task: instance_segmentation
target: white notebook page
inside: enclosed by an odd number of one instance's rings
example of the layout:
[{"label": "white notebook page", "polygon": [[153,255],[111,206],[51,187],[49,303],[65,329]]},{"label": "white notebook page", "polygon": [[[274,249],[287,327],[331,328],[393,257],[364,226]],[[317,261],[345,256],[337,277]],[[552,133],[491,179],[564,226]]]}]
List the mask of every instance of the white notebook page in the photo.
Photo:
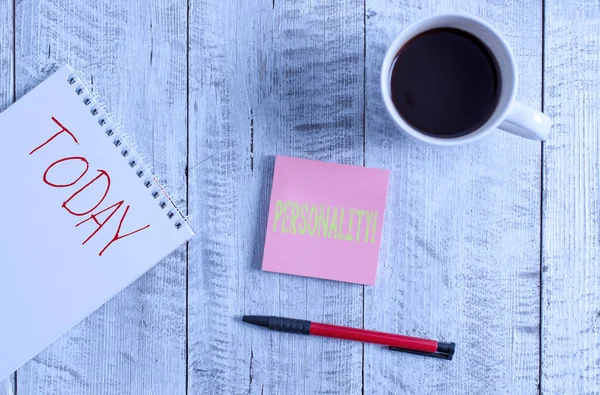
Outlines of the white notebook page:
[{"label": "white notebook page", "polygon": [[[108,121],[102,127],[99,121],[106,118],[86,88],[78,95],[75,90],[82,85],[78,79],[71,85],[68,80],[75,73],[66,65],[0,114],[0,169],[3,181],[0,193],[0,316],[4,322],[0,326],[0,381],[37,354],[191,237],[193,232],[146,169],[139,166],[139,161]],[[90,113],[95,107],[100,111],[96,116]],[[88,96],[92,102],[86,106],[83,102]],[[115,131],[111,137],[106,134],[109,128]],[[117,148],[115,140],[123,141]]]}]

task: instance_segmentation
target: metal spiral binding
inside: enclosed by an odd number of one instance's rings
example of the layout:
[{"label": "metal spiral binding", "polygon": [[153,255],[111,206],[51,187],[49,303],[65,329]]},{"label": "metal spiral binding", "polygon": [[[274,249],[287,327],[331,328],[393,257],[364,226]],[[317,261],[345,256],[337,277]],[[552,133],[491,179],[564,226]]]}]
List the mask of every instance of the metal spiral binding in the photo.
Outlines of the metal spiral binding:
[{"label": "metal spiral binding", "polygon": [[[143,185],[148,189],[155,187],[150,194],[154,199],[158,199],[161,195],[159,190],[165,191],[151,174],[146,174],[146,172],[150,173],[147,167],[145,167],[134,150],[114,124],[93,93],[84,84],[80,82],[74,92],[80,96],[86,94],[82,101],[85,106],[93,105],[90,110],[90,114],[95,117],[99,116],[98,123],[100,127],[104,128],[104,132],[108,138],[113,138],[112,143],[117,148],[123,146],[121,150],[121,155],[125,158],[132,157],[128,163],[131,168],[135,170],[137,177],[144,180]],[[171,202],[174,209],[168,210],[166,215],[168,219],[172,219],[176,216],[174,210],[179,211],[175,205]],[[79,78],[75,75],[71,75],[67,80],[70,85],[77,83]],[[168,204],[166,199],[160,199],[158,205],[163,210],[167,208]],[[183,228],[183,223],[178,220],[174,225],[177,230]],[[180,218],[184,218],[180,211]],[[169,200],[168,196],[164,193]]]}]

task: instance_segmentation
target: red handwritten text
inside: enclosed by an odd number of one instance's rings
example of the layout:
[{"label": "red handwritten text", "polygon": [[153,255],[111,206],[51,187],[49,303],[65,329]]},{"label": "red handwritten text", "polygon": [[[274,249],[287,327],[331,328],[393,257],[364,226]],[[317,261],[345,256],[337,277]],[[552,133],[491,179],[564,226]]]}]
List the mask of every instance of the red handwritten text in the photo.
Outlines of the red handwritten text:
[{"label": "red handwritten text", "polygon": [[[89,163],[86,158],[82,157],[67,157],[54,162],[48,167],[44,173],[43,178],[44,183],[53,187],[62,188],[72,186],[84,177],[87,172],[89,168]],[[69,161],[74,161],[72,160],[76,160],[83,161],[86,165],[86,167],[82,174],[76,179],[73,182],[65,184],[57,184],[53,183],[48,180],[48,174],[57,164]]]},{"label": "red handwritten text", "polygon": [[[106,198],[111,188],[111,177],[105,170],[97,169],[98,174],[92,179],[73,193],[61,205],[70,215],[80,217],[89,215],[90,217],[74,225],[77,227],[89,221],[93,221],[96,225],[96,229],[81,243],[84,245],[98,234],[98,233],[124,205],[125,201],[121,200],[95,213],[92,213],[100,207]],[[43,174],[42,181],[52,188],[66,188],[74,186],[82,180],[88,172],[91,163],[83,156],[73,156],[59,159],[50,164]],[[49,180],[49,173],[57,166],[67,166],[75,164],[79,166],[82,161],[85,165],[85,170],[74,180],[65,181]],[[124,223],[131,206],[127,205],[120,219],[116,231],[110,240],[100,252],[99,256],[103,255],[110,246],[117,242],[151,227],[149,224],[121,234]],[[75,144],[79,146],[79,141],[72,132],[52,116],[52,121],[61,129],[43,143],[32,150],[28,155],[32,155],[49,144],[62,134],[68,135]],[[93,199],[89,206],[82,213],[80,209],[71,208],[69,204],[76,200],[88,200],[90,193],[97,193],[100,189],[97,200]],[[84,193],[85,198],[76,198],[83,192],[92,186],[96,186],[88,193]]]},{"label": "red handwritten text", "polygon": [[76,144],[80,144],[79,143],[75,136],[57,120],[55,119],[57,118],[52,117],[52,119],[61,129],[60,131],[51,137],[45,142],[30,152],[30,155],[34,153],[38,150],[46,145],[57,137],[63,133],[67,133],[73,139]]},{"label": "red handwritten text", "polygon": [[[100,174],[77,191],[62,204],[62,207],[66,209],[70,214],[77,216],[82,216],[90,214],[93,211],[103,202],[107,195],[110,189],[111,182],[108,173],[103,170],[97,170]],[[100,199],[97,204],[87,211],[82,213],[76,213],[68,208],[68,203],[80,193],[90,186],[103,177],[103,175],[106,180],[106,188],[104,193]]]}]

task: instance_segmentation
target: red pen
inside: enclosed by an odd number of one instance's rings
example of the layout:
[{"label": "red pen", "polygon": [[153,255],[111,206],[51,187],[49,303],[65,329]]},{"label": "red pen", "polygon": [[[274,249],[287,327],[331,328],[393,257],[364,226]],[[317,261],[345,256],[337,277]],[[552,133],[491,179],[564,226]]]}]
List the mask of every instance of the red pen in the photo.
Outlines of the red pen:
[{"label": "red pen", "polygon": [[455,343],[446,343],[437,341],[381,332],[313,322],[310,321],[270,316],[245,316],[241,318],[245,322],[264,327],[276,331],[320,336],[386,345],[391,350],[451,360],[453,356],[455,348]]}]

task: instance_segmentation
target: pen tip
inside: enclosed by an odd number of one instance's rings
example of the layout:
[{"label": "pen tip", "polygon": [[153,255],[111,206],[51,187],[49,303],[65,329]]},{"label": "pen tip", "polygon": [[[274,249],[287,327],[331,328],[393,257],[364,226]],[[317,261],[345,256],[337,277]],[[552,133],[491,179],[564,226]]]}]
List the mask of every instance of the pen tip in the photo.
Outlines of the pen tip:
[{"label": "pen tip", "polygon": [[252,324],[260,326],[267,327],[269,326],[269,317],[267,316],[244,315],[242,318],[243,321]]}]

